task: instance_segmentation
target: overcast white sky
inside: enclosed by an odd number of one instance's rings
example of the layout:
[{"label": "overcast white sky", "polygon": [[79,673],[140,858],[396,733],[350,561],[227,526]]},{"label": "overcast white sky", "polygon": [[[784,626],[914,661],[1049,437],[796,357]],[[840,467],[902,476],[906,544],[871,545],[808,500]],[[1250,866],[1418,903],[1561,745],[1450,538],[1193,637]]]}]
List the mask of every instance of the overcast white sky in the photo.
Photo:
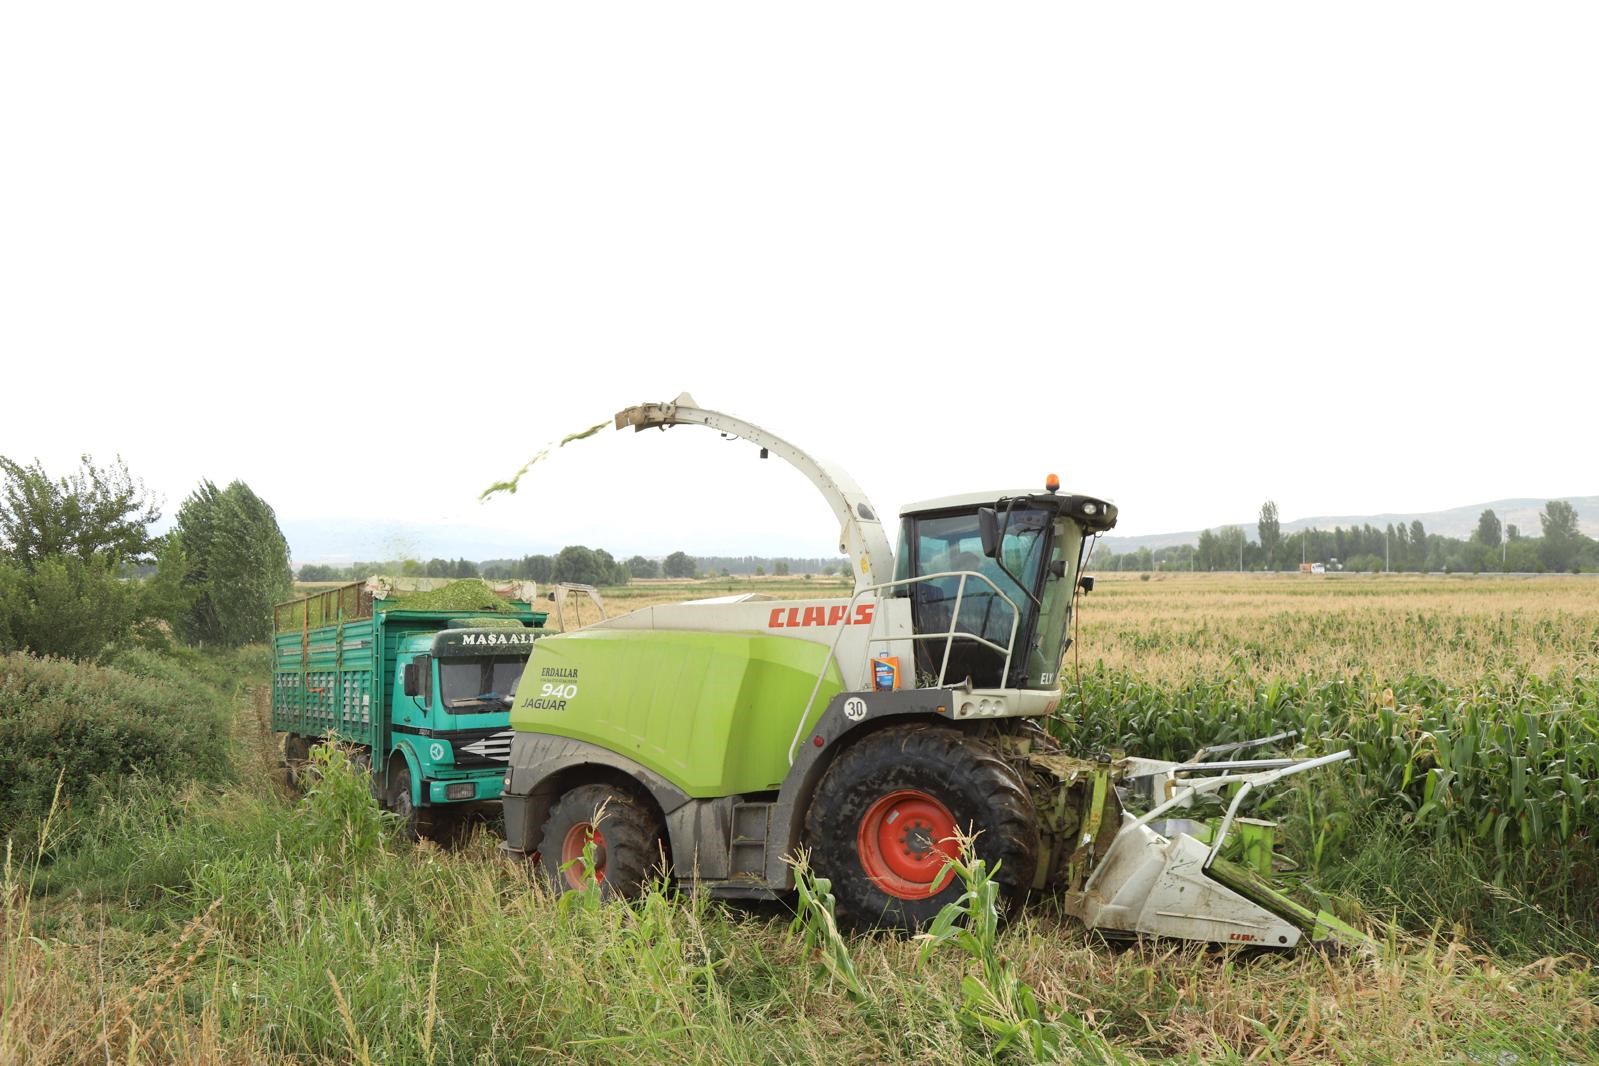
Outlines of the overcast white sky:
[{"label": "overcast white sky", "polygon": [[0,453],[65,472],[79,453],[118,454],[175,508],[200,478],[245,480],[289,521],[323,518],[525,528],[530,552],[577,541],[632,552],[826,553],[835,540],[830,512],[794,473],[693,427],[639,437],[607,431],[538,467],[515,498],[479,505],[475,495],[549,441],[631,404],[691,391],[702,404],[758,422],[844,464],[885,512],[928,495],[1039,483],[1046,472],[1120,503],[1126,535],[1249,520],[1273,496],[1283,516],[1435,509],[1502,497],[1596,494],[1594,414],[1599,405],[1599,7],[1589,4],[1096,5],[844,4],[209,4],[0,5]]}]

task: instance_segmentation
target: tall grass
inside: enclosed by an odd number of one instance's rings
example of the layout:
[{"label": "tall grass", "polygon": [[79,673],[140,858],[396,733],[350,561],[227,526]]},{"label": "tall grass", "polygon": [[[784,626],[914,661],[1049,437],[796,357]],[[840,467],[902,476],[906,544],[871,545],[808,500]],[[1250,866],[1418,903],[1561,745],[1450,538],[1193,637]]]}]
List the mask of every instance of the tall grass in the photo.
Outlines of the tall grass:
[{"label": "tall grass", "polygon": [[[493,840],[479,835],[457,853],[403,843],[372,802],[363,777],[330,755],[313,790],[301,798],[242,785],[159,790],[73,826],[74,839],[26,892],[27,864],[9,867],[3,957],[9,982],[0,1061],[266,1061],[325,1062],[985,1062],[1033,1047],[1026,992],[1044,1024],[1070,1023],[1063,1059],[1096,1047],[1128,1059],[1313,1061],[1335,1045],[1354,1061],[1443,1061],[1516,1051],[1526,1061],[1583,1061],[1596,1055],[1593,975],[1558,962],[1512,967],[1436,941],[1403,946],[1377,960],[1309,954],[1248,960],[1167,945],[1112,951],[1038,909],[1004,931],[977,926],[976,955],[877,936],[838,941],[865,998],[830,976],[784,913],[733,909],[658,884],[633,904],[591,899],[563,907],[524,867],[499,860]],[[970,870],[973,907],[981,914],[983,872]]]}]

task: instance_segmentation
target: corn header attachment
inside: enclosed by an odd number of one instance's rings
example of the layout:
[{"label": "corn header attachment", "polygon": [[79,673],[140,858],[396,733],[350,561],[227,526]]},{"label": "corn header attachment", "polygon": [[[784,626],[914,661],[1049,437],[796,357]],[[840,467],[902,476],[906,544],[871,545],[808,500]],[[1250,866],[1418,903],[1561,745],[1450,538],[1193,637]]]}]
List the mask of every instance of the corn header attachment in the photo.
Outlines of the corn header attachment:
[{"label": "corn header attachment", "polygon": [[[1355,946],[1365,937],[1327,912],[1311,910],[1279,889],[1272,881],[1285,861],[1275,855],[1275,824],[1238,816],[1244,801],[1285,778],[1350,758],[1348,750],[1315,758],[1204,761],[1209,756],[1284,739],[1280,736],[1207,750],[1182,763],[1132,758],[1096,761],[1055,754],[1029,754],[1044,855],[1034,879],[1033,889],[1062,891],[1067,912],[1112,939],[1151,936],[1288,949],[1307,939]],[[1209,819],[1196,818],[1196,808],[1229,795],[1224,809]]]}]

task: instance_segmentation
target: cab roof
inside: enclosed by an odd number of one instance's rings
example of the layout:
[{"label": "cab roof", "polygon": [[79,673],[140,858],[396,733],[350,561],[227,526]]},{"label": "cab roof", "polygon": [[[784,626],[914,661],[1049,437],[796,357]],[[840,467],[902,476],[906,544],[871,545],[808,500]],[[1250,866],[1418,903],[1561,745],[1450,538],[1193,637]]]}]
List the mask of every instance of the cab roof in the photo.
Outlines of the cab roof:
[{"label": "cab roof", "polygon": [[1002,499],[1025,499],[1042,506],[1054,506],[1059,513],[1071,516],[1090,533],[1102,532],[1115,526],[1118,510],[1114,503],[1095,497],[1065,493],[1050,493],[1034,488],[975,492],[932,499],[902,506],[901,518],[928,513],[972,511],[979,507],[996,505]]}]

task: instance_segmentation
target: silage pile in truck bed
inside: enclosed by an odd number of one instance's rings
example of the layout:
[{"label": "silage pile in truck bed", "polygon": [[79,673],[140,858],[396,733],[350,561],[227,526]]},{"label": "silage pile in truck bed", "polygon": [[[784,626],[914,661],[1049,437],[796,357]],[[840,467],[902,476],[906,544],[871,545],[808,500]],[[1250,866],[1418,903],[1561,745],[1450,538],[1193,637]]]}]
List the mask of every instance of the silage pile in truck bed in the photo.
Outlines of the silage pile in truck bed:
[{"label": "silage pile in truck bed", "polygon": [[501,613],[509,613],[515,611],[511,604],[494,593],[483,581],[476,579],[463,579],[428,592],[399,592],[384,605],[392,609],[439,611],[491,611]]}]

